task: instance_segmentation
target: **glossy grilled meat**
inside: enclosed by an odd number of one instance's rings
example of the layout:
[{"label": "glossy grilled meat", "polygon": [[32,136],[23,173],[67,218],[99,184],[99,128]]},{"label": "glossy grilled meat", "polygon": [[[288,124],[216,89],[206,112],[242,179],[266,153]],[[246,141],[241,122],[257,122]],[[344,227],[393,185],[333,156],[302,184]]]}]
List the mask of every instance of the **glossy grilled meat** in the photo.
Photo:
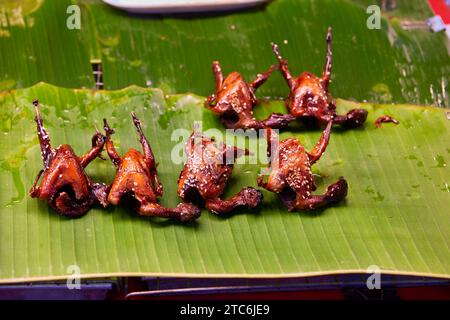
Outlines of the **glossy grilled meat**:
[{"label": "glossy grilled meat", "polygon": [[249,187],[243,189],[229,200],[223,200],[220,198],[232,173],[234,160],[240,156],[248,154],[248,150],[242,150],[235,147],[229,147],[221,143],[217,143],[213,140],[207,137],[198,134],[194,131],[188,140],[186,146],[186,150],[187,160],[181,173],[178,180],[178,195],[185,201],[197,203],[204,203],[207,209],[216,214],[223,214],[228,213],[239,207],[255,208],[262,200],[262,193],[253,188]]},{"label": "glossy grilled meat", "polygon": [[381,128],[383,122],[384,123],[390,123],[399,124],[399,121],[392,117],[387,115],[384,115],[377,118],[374,123],[377,128]]},{"label": "glossy grilled meat", "polygon": [[[106,199],[106,185],[102,184],[93,183],[83,170],[90,162],[101,154],[106,138],[97,132],[92,139],[93,146],[91,150],[81,157],[77,156],[69,145],[65,144],[53,149],[51,145],[49,136],[44,127],[43,122],[38,109],[38,102],[34,101],[38,136],[44,165],[44,169],[39,172],[29,193],[31,197],[35,197],[46,202],[62,216],[77,217],[84,215],[97,201],[105,205]],[[37,185],[42,175],[42,180],[39,186]]]},{"label": "glossy grilled meat", "polygon": [[106,149],[111,160],[117,169],[116,176],[110,188],[107,202],[117,206],[125,200],[134,207],[139,214],[145,216],[171,218],[185,222],[197,219],[200,215],[200,210],[195,206],[189,203],[180,203],[176,208],[167,208],[163,207],[157,203],[157,198],[163,194],[163,189],[158,179],[156,167],[156,162],[151,147],[142,130],[140,122],[134,113],[131,114],[138,133],[140,142],[143,150],[143,154],[135,149],[128,150],[123,157],[118,154],[112,142],[111,137],[114,131],[110,128],[106,120],[104,120],[104,128],[107,136]]},{"label": "glossy grilled meat", "polygon": [[216,93],[210,96],[206,101],[206,106],[220,116],[221,121],[225,127],[232,129],[260,129],[268,127],[275,128],[281,128],[286,126],[296,118],[288,114],[281,114],[275,113],[266,119],[261,121],[255,119],[252,109],[257,103],[255,92],[269,77],[277,66],[271,66],[266,72],[259,74],[255,80],[249,84],[244,80],[240,73],[236,72],[230,73],[224,80],[221,68],[218,61],[214,61],[212,67],[216,82]]},{"label": "glossy grilled meat", "polygon": [[268,132],[268,153],[271,158],[271,162],[270,166],[271,172],[267,179],[267,182],[263,183],[263,177],[258,178],[258,185],[270,191],[278,194],[281,200],[288,209],[288,211],[301,210],[311,210],[341,201],[346,197],[348,188],[346,180],[342,177],[335,183],[329,186],[324,195],[311,195],[316,188],[311,170],[311,166],[320,159],[321,155],[324,153],[329,141],[332,122],[329,122],[318,142],[311,152],[307,152],[298,140],[294,138],[288,138],[278,143],[278,136],[270,130]]},{"label": "glossy grilled meat", "polygon": [[367,120],[367,111],[362,109],[355,109],[351,110],[345,115],[336,115],[336,104],[328,90],[331,74],[332,65],[331,38],[331,26],[327,34],[327,50],[326,61],[322,76],[320,78],[309,72],[303,72],[299,77],[294,78],[289,70],[287,61],[282,58],[279,52],[277,44],[272,44],[273,50],[279,62],[281,71],[290,89],[290,93],[286,101],[290,114],[308,126],[324,126],[330,121],[348,128],[354,128],[362,125]]}]

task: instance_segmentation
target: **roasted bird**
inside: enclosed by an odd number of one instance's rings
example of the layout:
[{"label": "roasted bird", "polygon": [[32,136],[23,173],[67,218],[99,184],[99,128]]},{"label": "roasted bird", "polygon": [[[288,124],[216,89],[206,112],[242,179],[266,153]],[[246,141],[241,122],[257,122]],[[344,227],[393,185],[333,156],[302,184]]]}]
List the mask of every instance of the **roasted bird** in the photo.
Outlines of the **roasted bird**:
[{"label": "roasted bird", "polygon": [[288,114],[282,114],[274,113],[265,120],[259,121],[255,119],[252,109],[257,103],[255,92],[269,77],[273,71],[278,66],[271,66],[266,72],[259,74],[254,81],[248,84],[238,72],[233,72],[224,79],[220,65],[218,61],[214,61],[212,67],[216,83],[216,93],[208,97],[205,104],[215,113],[219,115],[222,122],[226,128],[233,129],[259,129],[268,127],[275,128],[281,128],[286,126],[296,118]]},{"label": "roasted bird", "polygon": [[268,155],[270,158],[270,166],[271,172],[264,184],[262,175],[258,179],[258,185],[270,191],[278,194],[280,199],[289,211],[300,210],[311,210],[341,201],[346,197],[348,186],[346,180],[342,177],[335,183],[329,186],[324,195],[311,195],[316,188],[311,170],[311,166],[318,160],[325,151],[329,141],[332,124],[332,121],[330,121],[313,150],[308,153],[296,138],[291,138],[286,139],[278,143],[278,137],[272,130],[268,129],[267,135],[268,145]]},{"label": "roasted bird", "polygon": [[213,140],[194,131],[188,140],[185,148],[187,157],[186,162],[178,180],[178,193],[182,200],[204,205],[207,209],[218,215],[228,213],[239,207],[255,208],[262,200],[262,193],[252,187],[248,187],[243,189],[229,200],[223,200],[220,198],[232,173],[234,160],[241,156],[249,154],[248,150],[244,150],[234,147],[229,147],[222,143],[217,143]]},{"label": "roasted bird", "polygon": [[105,118],[104,121],[104,129],[107,137],[106,148],[109,157],[117,169],[117,174],[110,188],[107,199],[107,203],[118,205],[123,202],[131,204],[138,213],[143,216],[170,218],[176,219],[185,222],[197,219],[200,215],[200,210],[195,206],[189,203],[180,203],[176,208],[167,208],[163,207],[157,203],[157,198],[163,194],[163,189],[158,179],[156,167],[157,165],[151,147],[142,130],[140,122],[133,111],[132,118],[139,136],[139,140],[143,150],[143,154],[135,149],[129,149],[122,158],[118,154],[111,139],[114,130],[110,128]]},{"label": "roasted bird", "polygon": [[[43,160],[44,168],[39,172],[29,193],[31,197],[35,197],[45,201],[62,216],[77,217],[84,215],[96,202],[106,204],[106,185],[103,184],[93,183],[83,170],[93,159],[100,156],[105,142],[105,137],[98,132],[92,137],[92,149],[84,155],[79,158],[68,144],[59,145],[56,149],[52,148],[49,136],[44,127],[42,119],[39,112],[38,101],[34,101],[35,115],[35,120],[37,124],[37,132]],[[40,186],[37,185],[42,175],[43,177]]]},{"label": "roasted bird", "polygon": [[281,72],[291,90],[286,103],[291,115],[298,119],[306,125],[311,126],[326,125],[334,117],[334,122],[348,128],[354,128],[362,125],[366,120],[368,112],[362,109],[355,109],[351,110],[345,115],[336,115],[336,104],[328,90],[330,79],[332,66],[331,37],[331,26],[327,34],[327,48],[326,61],[321,79],[310,72],[303,72],[299,77],[295,78],[291,75],[287,61],[282,58],[279,52],[277,44],[272,44],[273,50],[279,62]]}]

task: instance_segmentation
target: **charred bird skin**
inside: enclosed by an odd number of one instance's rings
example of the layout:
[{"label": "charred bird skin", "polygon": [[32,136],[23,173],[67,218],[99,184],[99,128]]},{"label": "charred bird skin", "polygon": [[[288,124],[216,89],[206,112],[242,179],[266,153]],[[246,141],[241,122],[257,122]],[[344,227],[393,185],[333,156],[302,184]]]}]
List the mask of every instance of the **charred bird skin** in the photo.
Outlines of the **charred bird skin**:
[{"label": "charred bird skin", "polygon": [[312,210],[332,204],[342,200],[346,197],[348,188],[346,180],[342,177],[336,182],[328,187],[325,194],[321,195],[313,195],[312,192],[316,190],[316,187],[311,169],[312,165],[319,160],[321,156],[325,151],[329,141],[332,127],[332,121],[330,121],[312,151],[308,152],[296,138],[289,138],[282,141],[277,145],[278,138],[272,130],[268,130],[267,138],[268,142],[268,154],[271,160],[270,162],[271,172],[267,179],[267,182],[263,182],[263,176],[258,177],[258,185],[278,195],[283,204],[287,207],[288,211],[303,210]]},{"label": "charred bird skin", "polygon": [[304,125],[313,127],[324,126],[333,118],[335,124],[339,124],[346,128],[355,128],[361,126],[366,121],[368,112],[362,109],[355,109],[351,110],[345,115],[336,115],[336,103],[328,89],[331,76],[332,65],[331,36],[332,29],[329,27],[326,40],[327,44],[327,49],[326,60],[323,72],[320,78],[309,72],[304,72],[296,78],[291,73],[289,69],[287,60],[283,59],[276,44],[272,43],[272,49],[279,63],[281,72],[289,87],[290,93],[286,101],[287,106],[291,115],[302,122]]},{"label": "charred bird skin", "polygon": [[278,65],[273,65],[266,71],[257,75],[256,79],[249,84],[245,81],[240,73],[236,72],[232,72],[224,79],[220,65],[218,61],[214,61],[212,65],[213,72],[215,76],[216,86],[215,94],[208,97],[204,105],[209,108],[220,117],[221,121],[226,128],[231,129],[248,129],[277,128],[281,128],[285,127],[296,118],[291,115],[285,114],[274,113],[266,119],[261,121],[255,119],[252,109],[257,103],[255,92],[270,76],[274,70],[278,68]]},{"label": "charred bird skin", "polygon": [[104,128],[106,135],[106,150],[109,157],[117,170],[116,176],[110,187],[106,205],[110,203],[114,205],[118,205],[126,202],[130,205],[142,216],[156,217],[177,219],[182,222],[192,221],[196,219],[200,216],[200,209],[189,203],[181,203],[174,208],[166,208],[157,203],[157,198],[163,194],[163,188],[158,178],[156,161],[151,147],[143,132],[140,121],[133,111],[132,116],[133,122],[136,128],[143,151],[142,153],[133,148],[128,150],[122,157],[117,152],[111,139],[111,135],[115,132],[110,127],[106,119],[104,119]]},{"label": "charred bird skin", "polygon": [[255,208],[259,205],[263,198],[261,192],[251,187],[244,188],[238,193],[228,200],[221,199],[222,194],[232,173],[235,159],[241,156],[250,154],[248,150],[243,150],[236,147],[230,147],[222,143],[217,143],[212,139],[199,134],[195,131],[189,138],[186,144],[186,151],[187,159],[178,180],[178,195],[185,201],[203,205],[211,212],[218,215],[229,213],[239,207]]},{"label": "charred bird skin", "polygon": [[[92,148],[87,153],[80,157],[77,156],[70,145],[64,144],[54,148],[51,145],[49,136],[43,125],[43,121],[40,114],[38,100],[33,101],[35,112],[35,119],[37,126],[37,132],[41,150],[41,154],[43,161],[43,169],[38,174],[29,192],[29,196],[45,201],[59,214],[63,216],[74,217],[79,217],[83,215],[96,203],[106,204],[106,185],[92,182],[86,174],[84,170],[90,162],[101,155],[106,139],[106,137],[97,132],[92,138]],[[42,175],[41,185],[37,185]]]}]

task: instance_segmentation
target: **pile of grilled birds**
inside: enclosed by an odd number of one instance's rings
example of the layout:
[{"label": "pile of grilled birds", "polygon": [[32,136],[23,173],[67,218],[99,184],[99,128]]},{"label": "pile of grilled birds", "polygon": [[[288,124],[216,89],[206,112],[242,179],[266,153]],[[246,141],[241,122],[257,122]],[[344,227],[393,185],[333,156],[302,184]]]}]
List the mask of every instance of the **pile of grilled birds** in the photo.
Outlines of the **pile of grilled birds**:
[{"label": "pile of grilled birds", "polygon": [[[144,133],[140,121],[133,111],[132,118],[143,151],[131,148],[122,156],[116,151],[112,138],[114,131],[104,118],[104,134],[97,130],[92,139],[92,148],[85,154],[78,157],[70,146],[66,144],[53,148],[39,111],[38,101],[34,101],[38,136],[43,160],[43,169],[38,173],[29,195],[45,201],[59,214],[70,217],[81,217],[94,205],[127,205],[143,216],[175,219],[184,222],[192,221],[200,217],[201,206],[218,215],[228,214],[238,208],[256,208],[264,200],[261,191],[251,187],[244,188],[227,200],[221,198],[233,170],[234,159],[250,154],[249,150],[236,148],[214,140],[195,130],[186,142],[185,150],[187,159],[179,176],[177,192],[181,200],[175,208],[167,208],[158,204],[158,197],[163,196],[163,187],[158,179],[157,164],[151,146]],[[316,188],[311,168],[326,150],[334,124],[349,129],[361,126],[367,120],[367,110],[354,109],[343,115],[336,114],[336,103],[328,90],[332,68],[331,49],[331,27],[326,36],[327,48],[325,65],[321,78],[305,71],[297,77],[292,76],[287,63],[281,56],[277,45],[272,43],[272,48],[278,63],[273,65],[265,72],[259,74],[253,82],[247,83],[238,72],[233,72],[224,78],[219,62],[214,61],[212,65],[216,86],[215,93],[206,99],[205,106],[218,116],[225,127],[231,129],[264,129],[268,144],[267,151],[270,160],[268,176],[258,176],[257,185],[277,194],[288,211],[311,210],[342,201],[347,196],[348,184],[342,176],[327,188],[323,195],[312,195]],[[286,103],[289,114],[275,113],[261,122],[255,118],[252,110],[257,104],[255,92],[270,76],[275,70],[279,70],[286,81],[290,90]],[[307,127],[325,127],[314,149],[307,151],[295,137],[279,141],[276,129],[286,128],[292,121],[299,121]],[[91,161],[98,157],[103,159],[101,154],[104,148],[116,170],[116,177],[111,184],[93,183],[84,170]],[[376,126],[384,122],[395,122],[381,119]]]}]

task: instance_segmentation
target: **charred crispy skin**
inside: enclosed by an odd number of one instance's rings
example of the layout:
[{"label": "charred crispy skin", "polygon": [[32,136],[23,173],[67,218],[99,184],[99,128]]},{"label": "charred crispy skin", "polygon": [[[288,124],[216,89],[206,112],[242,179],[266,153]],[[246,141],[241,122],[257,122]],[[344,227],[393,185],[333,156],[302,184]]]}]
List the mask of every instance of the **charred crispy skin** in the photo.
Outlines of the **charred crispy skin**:
[{"label": "charred crispy skin", "polygon": [[281,128],[286,126],[296,118],[287,114],[281,114],[275,113],[266,119],[261,121],[255,119],[252,109],[257,103],[255,92],[269,77],[273,71],[277,66],[271,66],[266,72],[259,74],[254,81],[248,84],[238,72],[232,72],[224,79],[220,65],[218,61],[214,61],[212,67],[216,83],[216,93],[207,98],[205,105],[211,108],[211,110],[220,116],[221,121],[225,127],[232,129],[259,129],[268,127],[275,128]]},{"label": "charred crispy skin", "polygon": [[331,37],[332,28],[330,27],[327,34],[327,55],[322,77],[320,78],[309,72],[303,72],[299,77],[295,78],[290,74],[287,61],[282,58],[279,52],[277,45],[272,43],[272,48],[279,62],[281,72],[291,90],[286,103],[291,115],[298,119],[306,125],[315,126],[319,125],[324,127],[334,116],[334,122],[348,128],[353,128],[361,126],[367,120],[367,111],[362,109],[355,109],[351,110],[345,115],[336,115],[336,104],[328,90],[330,79],[332,66]]},{"label": "charred crispy skin", "polygon": [[392,117],[387,115],[383,115],[376,119],[374,123],[377,128],[381,128],[382,123],[390,123],[399,124],[399,121]]},{"label": "charred crispy skin", "polygon": [[[52,148],[48,134],[43,126],[43,122],[38,109],[38,103],[37,99],[34,103],[36,116],[37,130],[44,165],[44,169],[39,172],[29,193],[31,197],[46,201],[58,213],[63,216],[76,217],[84,215],[92,206],[97,201],[103,204],[106,202],[106,185],[102,184],[92,183],[84,171],[84,168],[94,159],[100,156],[102,150],[105,142],[105,137],[98,132],[92,138],[93,146],[91,150],[81,157],[77,157],[72,148],[68,144],[61,145],[55,149]],[[37,185],[42,175],[43,175],[40,186]]]},{"label": "charred crispy skin", "polygon": [[104,127],[107,139],[106,148],[108,154],[111,160],[117,169],[117,174],[110,188],[107,200],[107,202],[117,206],[125,199],[130,200],[139,214],[143,216],[170,218],[176,219],[185,222],[197,219],[200,215],[200,210],[195,206],[189,203],[181,203],[175,208],[165,208],[157,203],[157,198],[163,194],[163,189],[158,179],[156,167],[156,162],[151,147],[142,130],[140,122],[133,111],[132,117],[138,133],[140,142],[143,150],[143,154],[135,149],[128,150],[123,157],[118,154],[110,137],[114,132],[109,126],[105,118],[104,121]]},{"label": "charred crispy skin", "polygon": [[342,177],[335,183],[329,186],[324,195],[311,195],[316,188],[311,170],[311,165],[318,161],[328,145],[332,124],[331,120],[327,126],[315,147],[311,152],[307,152],[297,139],[291,138],[281,141],[277,146],[277,138],[274,132],[268,130],[268,153],[271,158],[271,173],[268,178],[266,183],[264,183],[262,177],[258,177],[258,185],[270,191],[278,194],[282,202],[288,209],[288,211],[301,210],[311,210],[341,201],[346,197],[348,188],[346,180]]},{"label": "charred crispy skin", "polygon": [[248,154],[248,150],[228,147],[224,144],[219,144],[207,137],[199,135],[195,131],[188,140],[186,146],[187,160],[181,173],[178,180],[178,194],[183,200],[198,203],[204,203],[206,208],[217,215],[229,213],[238,207],[246,207],[253,208],[259,205],[262,200],[262,192],[250,187],[244,188],[237,194],[227,201],[220,198],[232,173],[234,160],[240,156]]}]

